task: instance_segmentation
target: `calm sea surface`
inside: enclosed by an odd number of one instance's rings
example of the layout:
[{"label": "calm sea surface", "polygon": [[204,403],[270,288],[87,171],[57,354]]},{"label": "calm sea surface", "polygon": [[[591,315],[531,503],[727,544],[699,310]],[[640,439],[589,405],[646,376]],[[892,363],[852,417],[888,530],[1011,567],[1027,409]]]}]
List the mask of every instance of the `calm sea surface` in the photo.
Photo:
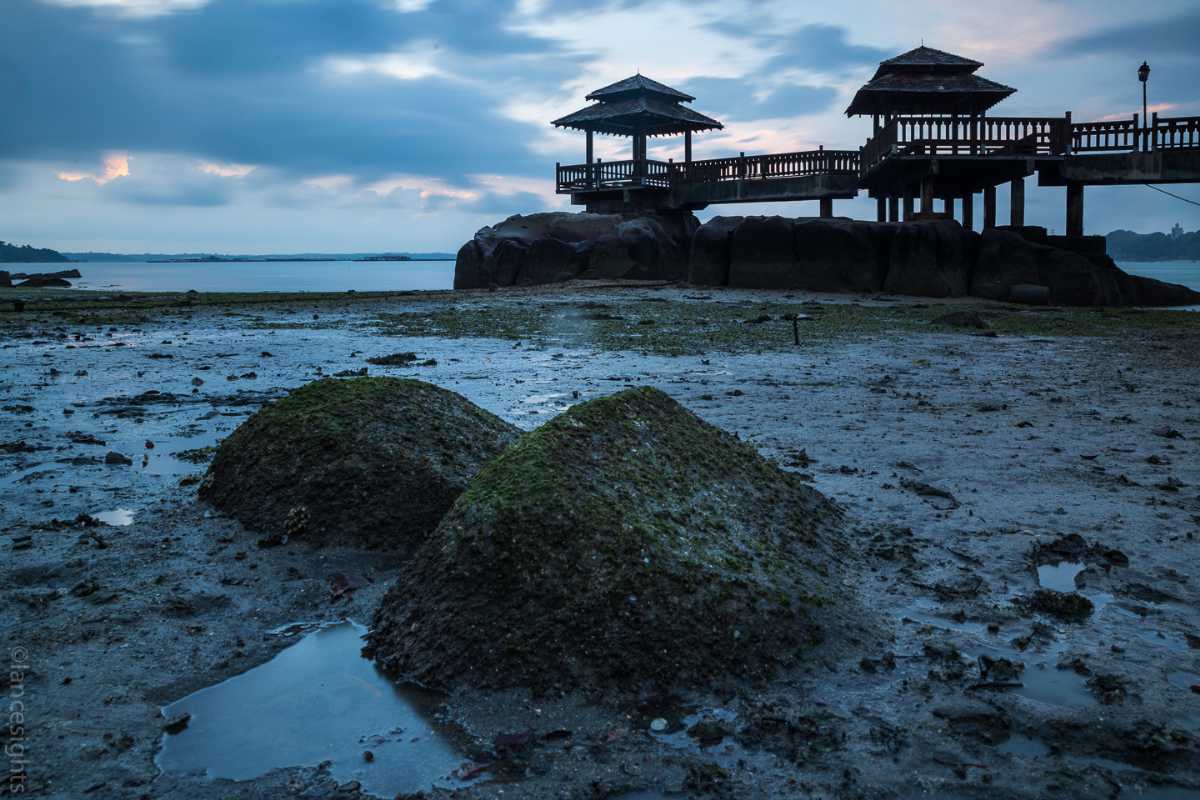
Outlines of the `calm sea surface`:
[{"label": "calm sea surface", "polygon": [[7,264],[2,267],[11,272],[51,272],[76,268],[83,278],[70,280],[74,288],[93,290],[148,291],[252,292],[294,292],[303,291],[336,292],[352,289],[360,291],[429,290],[453,288],[454,261],[387,261],[371,262],[337,261],[311,262],[291,262],[194,263],[86,262],[67,264]]},{"label": "calm sea surface", "polygon": [[[261,291],[374,291],[451,289],[453,282],[454,261],[366,262],[333,261],[329,262],[181,263],[152,263],[140,262],[57,264],[7,264],[3,267],[12,272],[49,272],[77,267],[84,277],[72,282],[75,288],[101,290],[146,291],[256,292]],[[1128,272],[1184,285],[1200,292],[1200,261],[1168,261],[1164,262],[1121,262],[1120,266]]]}]

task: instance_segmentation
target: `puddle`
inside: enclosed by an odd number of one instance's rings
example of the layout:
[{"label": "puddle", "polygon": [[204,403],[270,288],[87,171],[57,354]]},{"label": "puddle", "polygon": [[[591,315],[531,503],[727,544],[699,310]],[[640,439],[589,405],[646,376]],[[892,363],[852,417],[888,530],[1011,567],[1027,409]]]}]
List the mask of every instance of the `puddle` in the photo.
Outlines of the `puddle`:
[{"label": "puddle", "polygon": [[1043,588],[1061,592],[1072,592],[1076,591],[1075,577],[1087,567],[1083,562],[1064,561],[1053,564],[1044,564],[1037,567],[1038,584]]},{"label": "puddle", "polygon": [[100,512],[91,515],[97,520],[106,525],[117,527],[129,526],[133,522],[136,512],[132,509],[118,508]]},{"label": "puddle", "polygon": [[[281,767],[312,766],[330,760],[330,773],[339,783],[357,779],[368,793],[387,798],[437,787],[454,788],[467,785],[450,774],[467,759],[450,740],[447,728],[431,720],[432,698],[422,692],[396,687],[360,654],[365,627],[344,623],[308,633],[267,663],[170,704],[161,710],[166,719],[188,712],[191,716],[186,729],[175,735],[165,734],[156,762],[163,771],[176,773],[201,772],[214,779],[247,780]],[[374,760],[367,762],[363,751],[371,751]]]},{"label": "puddle", "polygon": [[1039,739],[1021,734],[1013,734],[1003,743],[996,748],[998,752],[1022,756],[1030,758],[1040,758],[1049,754],[1050,748]]},{"label": "puddle", "polygon": [[1095,706],[1098,702],[1086,686],[1086,678],[1069,669],[1060,669],[1052,664],[1041,663],[1034,665],[1029,665],[1019,678],[1023,686],[1014,692],[1030,699],[1052,705],[1075,707]]}]

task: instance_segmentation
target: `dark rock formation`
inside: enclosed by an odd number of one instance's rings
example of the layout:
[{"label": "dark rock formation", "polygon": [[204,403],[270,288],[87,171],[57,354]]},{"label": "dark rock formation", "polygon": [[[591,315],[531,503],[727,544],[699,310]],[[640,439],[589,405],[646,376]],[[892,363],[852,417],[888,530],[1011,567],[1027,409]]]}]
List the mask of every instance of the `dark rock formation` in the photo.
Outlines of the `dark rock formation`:
[{"label": "dark rock formation", "polygon": [[875,226],[846,219],[791,219],[780,217],[717,217],[700,227],[693,239],[689,280],[693,283],[704,285],[727,285],[750,288],[806,289],[820,291],[880,291],[887,268],[878,253],[890,239],[892,232],[887,226]]},{"label": "dark rock formation", "polygon": [[20,283],[15,285],[18,288],[44,288],[48,287],[67,288],[71,286],[70,282],[63,278],[50,275],[31,275],[26,278]]},{"label": "dark rock formation", "polygon": [[427,542],[411,558],[377,610],[367,649],[387,673],[427,684],[484,686],[615,685],[632,690],[646,682],[709,686],[727,676],[755,680],[802,658],[832,621],[844,619],[846,588],[838,578],[837,511],[821,495],[732,436],[705,423],[659,391],[645,387],[582,403],[525,436],[479,472]]},{"label": "dark rock formation", "polygon": [[968,231],[952,220],[920,220],[901,224],[860,222],[843,219],[789,219],[778,217],[717,217],[700,227],[693,239],[689,280],[696,285],[725,285],[747,288],[874,292],[882,290],[902,294],[935,297],[975,296],[1005,301],[1079,306],[1170,305],[1200,304],[1200,293],[1178,285],[1126,274],[1105,254],[1103,237],[1070,238],[1050,236],[1041,228],[990,229],[981,234]]},{"label": "dark rock formation", "polygon": [[275,536],[283,533],[316,543],[365,545],[406,553],[423,541],[480,467],[517,438],[517,429],[452,392],[419,381],[390,378],[358,378],[347,380],[324,379],[301,387],[275,403],[263,407],[220,444],[200,490],[200,497],[240,520],[246,527]]},{"label": "dark rock formation", "polygon": [[974,259],[975,235],[951,220],[927,220],[892,226],[897,229],[889,252],[884,290],[900,294],[935,297],[957,297],[967,295],[970,281],[970,267]]},{"label": "dark rock formation", "polygon": [[0,288],[8,288],[12,287],[12,279],[10,273],[7,271],[0,270]]},{"label": "dark rock formation", "polygon": [[551,283],[578,278],[683,280],[686,276],[691,237],[700,224],[689,211],[673,212],[615,213],[543,213],[512,217],[495,226],[483,228],[459,250],[456,261],[454,287],[460,289]]}]

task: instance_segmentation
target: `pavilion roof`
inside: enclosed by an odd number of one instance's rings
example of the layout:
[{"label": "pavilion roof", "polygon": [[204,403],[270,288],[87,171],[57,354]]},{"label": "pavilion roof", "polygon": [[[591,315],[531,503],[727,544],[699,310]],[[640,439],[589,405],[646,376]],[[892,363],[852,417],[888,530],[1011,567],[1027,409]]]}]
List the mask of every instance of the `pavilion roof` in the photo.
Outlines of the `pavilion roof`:
[{"label": "pavilion roof", "polygon": [[858,91],[846,111],[847,116],[861,114],[976,114],[985,111],[1017,90],[974,74],[982,63],[938,50],[922,46],[881,63],[873,78]]},{"label": "pavilion roof", "polygon": [[640,132],[651,136],[680,134],[685,132],[724,128],[722,123],[686,107],[651,96],[644,96],[613,102],[599,102],[553,121],[551,125],[617,135],[632,135]]},{"label": "pavilion roof", "polygon": [[658,95],[673,101],[694,101],[694,97],[644,76],[639,73],[596,90],[588,94],[585,99],[589,100],[612,101],[634,96],[640,94],[649,94]]},{"label": "pavilion roof", "polygon": [[983,63],[922,45],[890,59],[881,62],[875,77],[890,72],[917,69],[921,71],[956,71],[973,72],[984,65]]}]

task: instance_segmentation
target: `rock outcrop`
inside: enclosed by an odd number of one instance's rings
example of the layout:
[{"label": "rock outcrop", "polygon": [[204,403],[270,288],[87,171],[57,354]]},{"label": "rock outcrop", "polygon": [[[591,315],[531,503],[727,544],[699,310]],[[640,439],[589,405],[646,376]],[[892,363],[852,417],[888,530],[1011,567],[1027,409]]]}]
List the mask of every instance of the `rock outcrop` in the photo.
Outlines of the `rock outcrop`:
[{"label": "rock outcrop", "polygon": [[20,283],[16,284],[16,288],[68,288],[72,285],[67,279],[51,275],[31,275],[26,278]]},{"label": "rock outcrop", "polygon": [[9,288],[13,285],[11,275],[8,271],[0,270],[0,288]]},{"label": "rock outcrop", "polygon": [[430,685],[513,686],[614,685],[633,690],[646,683],[710,686],[726,677],[756,680],[800,659],[849,605],[839,567],[838,512],[823,496],[761,457],[752,447],[706,423],[659,391],[644,387],[579,404],[528,434],[481,470],[426,543],[410,559],[377,610],[367,650],[389,674]]},{"label": "rock outcrop", "polygon": [[1200,294],[1185,287],[1125,273],[1104,252],[1103,237],[1076,239],[1048,236],[1041,228],[991,229],[981,234],[965,230],[953,220],[920,220],[900,224],[831,219],[764,217],[716,217],[700,227],[693,239],[689,280],[696,285],[724,285],[745,288],[878,292],[934,297],[975,296],[999,300],[1079,306],[1182,305],[1200,304]]},{"label": "rock outcrop", "polygon": [[200,489],[200,497],[241,521],[245,526],[275,539],[287,535],[317,544],[359,545],[406,553],[424,541],[480,467],[518,437],[517,429],[454,393],[420,381],[371,377],[345,380],[325,379],[304,385],[277,402],[263,407],[222,441]]},{"label": "rock outcrop", "polygon": [[612,213],[543,213],[511,217],[496,225],[483,228],[457,253],[454,288],[463,289],[551,283],[579,278],[612,279],[683,280],[687,277],[690,243],[699,223],[689,211],[670,212]]}]

